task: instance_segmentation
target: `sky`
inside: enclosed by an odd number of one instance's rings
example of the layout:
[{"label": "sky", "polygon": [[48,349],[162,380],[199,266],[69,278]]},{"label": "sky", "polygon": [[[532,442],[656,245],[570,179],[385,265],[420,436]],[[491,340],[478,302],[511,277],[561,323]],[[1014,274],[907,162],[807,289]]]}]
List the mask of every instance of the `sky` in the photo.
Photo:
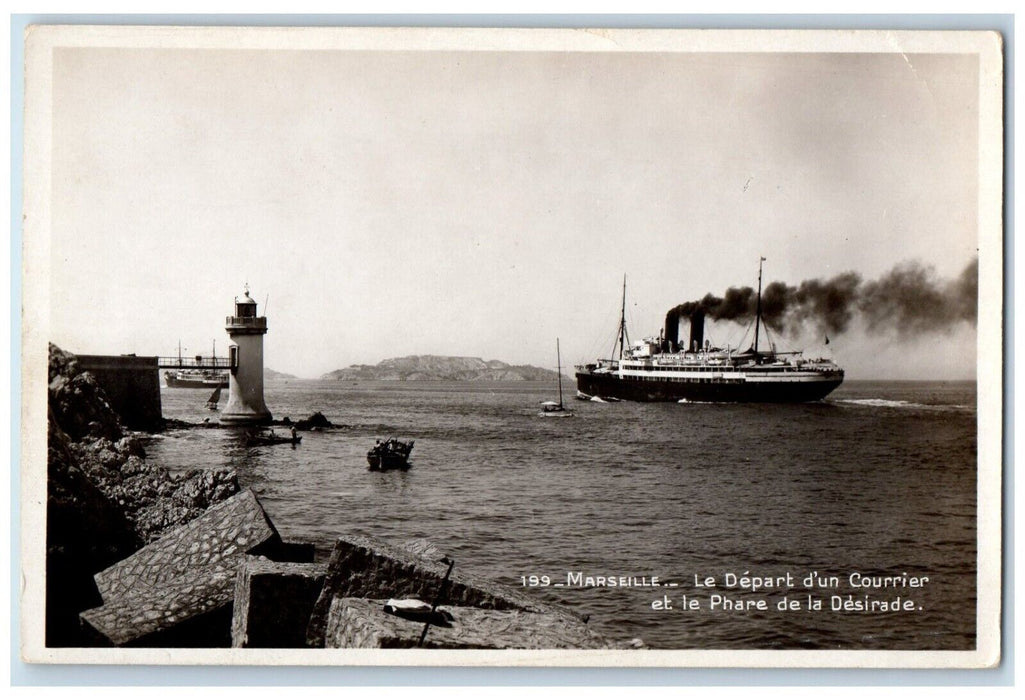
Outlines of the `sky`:
[{"label": "sky", "polygon": [[[195,354],[228,347],[223,323],[246,282],[268,321],[265,366],[307,378],[349,365],[414,354],[459,355],[554,368],[557,336],[564,366],[607,355],[617,328],[624,274],[630,337],[657,336],[669,307],[735,286],[756,284],[759,257],[765,257],[765,281],[799,282],[854,271],[872,281],[906,260],[930,267],[938,280],[954,279],[975,258],[978,244],[978,64],[974,55],[304,50],[59,48],[54,51],[50,339],[70,352],[150,355]],[[826,347],[814,328],[782,344],[834,356],[852,379],[973,379],[976,331],[968,322],[907,339],[897,332],[871,333],[858,321]],[[713,341],[736,343],[744,329],[720,323],[706,332]]]}]

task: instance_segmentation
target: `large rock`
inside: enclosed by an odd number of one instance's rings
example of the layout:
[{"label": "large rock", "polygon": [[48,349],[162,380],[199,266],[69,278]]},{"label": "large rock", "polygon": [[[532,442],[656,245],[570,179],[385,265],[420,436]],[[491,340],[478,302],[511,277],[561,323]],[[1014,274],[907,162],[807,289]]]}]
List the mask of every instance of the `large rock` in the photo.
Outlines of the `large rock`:
[{"label": "large rock", "polygon": [[[96,575],[95,581],[104,603],[102,607],[84,612],[80,617],[105,641],[114,645],[170,645],[171,630],[179,632],[172,644],[188,646],[221,646],[230,644],[231,606],[237,569],[246,554],[280,542],[280,538],[251,490],[246,491],[208,510],[203,515]],[[180,625],[193,622],[191,635],[181,635]],[[210,624],[197,624],[198,619]]]},{"label": "large rock", "polygon": [[75,441],[88,437],[118,440],[123,436],[123,430],[119,416],[111,406],[104,392],[92,374],[82,371],[75,356],[63,351],[55,345],[49,344],[49,376],[48,397],[49,405],[60,428]]},{"label": "large rock", "polygon": [[275,562],[262,557],[246,556],[239,568],[235,584],[232,627],[232,646],[255,648],[304,648],[308,621],[326,576],[326,566],[309,563]]},{"label": "large rock", "polygon": [[294,424],[297,430],[307,430],[329,428],[335,427],[319,410],[307,418],[301,419]]},{"label": "large rock", "polygon": [[[498,610],[442,606],[453,618],[448,626],[430,625],[422,648],[447,649],[601,649],[609,646],[600,636],[591,632],[582,621],[555,615],[517,610]],[[416,648],[424,629],[424,622],[409,620],[384,611],[386,601],[336,597],[331,604],[326,632],[326,648]]]},{"label": "large rock", "polygon": [[[417,598],[430,602],[434,600],[448,567],[436,559],[425,558],[404,547],[398,547],[363,535],[338,538],[332,553],[324,586],[311,616],[307,637],[307,646],[323,647],[330,608],[335,598]],[[570,619],[578,619],[564,609],[535,600],[520,592],[492,581],[460,572],[457,565],[450,577],[443,603],[454,605],[503,610],[519,610],[553,615]]]}]

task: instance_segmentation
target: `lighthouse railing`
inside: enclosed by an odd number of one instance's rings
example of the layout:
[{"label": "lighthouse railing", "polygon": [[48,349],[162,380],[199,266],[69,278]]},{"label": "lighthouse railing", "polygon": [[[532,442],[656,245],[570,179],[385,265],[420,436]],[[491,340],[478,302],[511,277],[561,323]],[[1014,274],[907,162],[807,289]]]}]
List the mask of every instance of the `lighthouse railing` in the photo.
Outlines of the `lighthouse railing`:
[{"label": "lighthouse railing", "polygon": [[253,328],[267,328],[267,321],[266,317],[226,316],[226,326]]}]

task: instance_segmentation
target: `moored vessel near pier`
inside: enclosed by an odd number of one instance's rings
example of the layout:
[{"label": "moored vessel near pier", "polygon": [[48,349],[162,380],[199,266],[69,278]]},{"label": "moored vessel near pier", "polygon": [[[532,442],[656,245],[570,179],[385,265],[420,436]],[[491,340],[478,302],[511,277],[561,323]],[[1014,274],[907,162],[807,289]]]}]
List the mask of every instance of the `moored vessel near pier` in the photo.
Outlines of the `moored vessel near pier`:
[{"label": "moored vessel near pier", "polygon": [[[177,360],[177,370],[164,372],[165,383],[168,388],[201,388],[205,389],[218,388],[225,388],[229,387],[228,370],[212,369],[206,365],[217,365],[216,342],[214,341],[212,355],[208,358],[198,355],[193,358],[183,358],[181,344],[179,340]],[[189,368],[190,363],[195,368]]]},{"label": "moored vessel near pier", "polygon": [[164,372],[164,376],[167,387],[172,388],[228,388],[228,381],[227,372],[212,370],[180,370]]},{"label": "moored vessel near pier", "polygon": [[589,397],[611,398],[647,402],[806,402],[822,399],[842,383],[845,371],[828,358],[805,359],[802,352],[776,352],[775,348],[765,351],[758,348],[761,319],[761,264],[760,260],[754,343],[746,350],[716,347],[704,339],[704,314],[699,309],[690,316],[690,342],[683,348],[678,343],[678,318],[671,311],[666,321],[665,335],[629,344],[625,323],[625,282],[618,340],[619,357],[579,366],[576,373],[578,392]]}]

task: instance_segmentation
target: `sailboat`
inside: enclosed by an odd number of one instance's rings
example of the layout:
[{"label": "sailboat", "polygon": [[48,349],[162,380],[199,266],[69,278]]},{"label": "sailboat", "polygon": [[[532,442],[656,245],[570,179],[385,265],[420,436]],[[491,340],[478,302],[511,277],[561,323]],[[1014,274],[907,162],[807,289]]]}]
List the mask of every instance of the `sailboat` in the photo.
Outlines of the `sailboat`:
[{"label": "sailboat", "polygon": [[210,410],[217,410],[218,405],[221,391],[221,387],[217,386],[209,398],[206,403],[206,407]]},{"label": "sailboat", "polygon": [[557,337],[557,366],[558,378],[559,402],[549,401],[542,402],[539,416],[544,417],[563,417],[572,416],[573,412],[565,407],[563,400],[561,364],[561,355],[559,345],[559,340]]}]

